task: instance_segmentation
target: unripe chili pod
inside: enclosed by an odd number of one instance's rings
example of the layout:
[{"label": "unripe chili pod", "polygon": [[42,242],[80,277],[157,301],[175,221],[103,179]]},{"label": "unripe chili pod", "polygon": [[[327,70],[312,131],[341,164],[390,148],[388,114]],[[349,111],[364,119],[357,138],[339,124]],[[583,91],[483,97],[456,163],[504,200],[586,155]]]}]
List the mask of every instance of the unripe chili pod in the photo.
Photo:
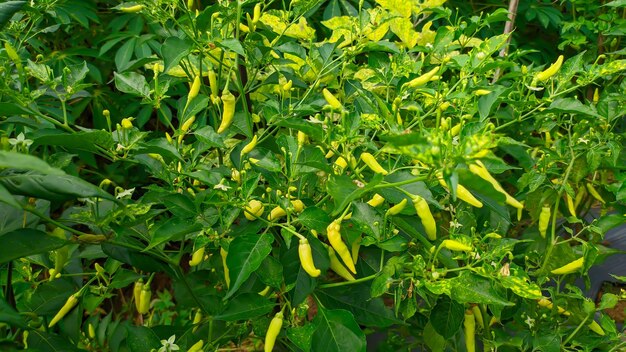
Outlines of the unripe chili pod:
[{"label": "unripe chili pod", "polygon": [[550,67],[545,70],[540,72],[535,76],[535,80],[538,81],[542,82],[547,80],[558,72],[561,67],[564,58],[561,54],[557,59],[555,63],[553,63]]},{"label": "unripe chili pod", "polygon": [[187,104],[189,104],[199,93],[199,92],[201,85],[201,79],[200,75],[196,75],[192,84],[190,88],[190,91],[187,98]]},{"label": "unripe chili pod", "polygon": [[298,251],[300,261],[303,269],[312,277],[317,277],[321,274],[320,270],[316,268],[313,260],[311,246],[306,238],[301,238],[299,242],[299,246]]},{"label": "unripe chili pod", "polygon": [[595,320],[594,320],[589,324],[588,325],[589,329],[601,336],[605,336],[605,332]]},{"label": "unripe chili pod", "polygon": [[208,69],[209,85],[211,92],[212,97],[217,98],[219,95],[219,88],[217,82],[217,77],[215,71],[211,68]]},{"label": "unripe chili pod", "polygon": [[244,147],[241,151],[241,155],[243,155],[247,154],[253,150],[256,146],[258,141],[257,135],[255,134],[250,142],[244,146]]},{"label": "unripe chili pod", "polygon": [[141,298],[141,292],[144,284],[143,279],[140,278],[135,284],[133,288],[133,295],[135,307],[138,312],[140,310]]},{"label": "unripe chili pod", "polygon": [[141,290],[139,302],[140,302],[139,306],[138,313],[143,314],[145,314],[149,312],[151,301],[151,296],[152,294],[149,286],[148,285],[144,285]]},{"label": "unripe chili pod", "polygon": [[347,166],[348,165],[346,160],[342,157],[341,156],[335,161],[335,165],[336,165],[342,169],[345,169]]},{"label": "unripe chili pod", "polygon": [[433,76],[438,72],[440,68],[439,67],[435,67],[428,72],[404,84],[403,87],[405,86],[408,88],[416,88],[424,85],[430,81]]},{"label": "unripe chili pod", "polygon": [[191,126],[195,121],[195,114],[185,121],[181,127],[181,131],[184,133],[185,133],[189,130]]},{"label": "unripe chili pod", "polygon": [[303,202],[299,199],[296,199],[291,201],[291,205],[292,205],[294,210],[296,213],[300,213],[304,210],[305,206]]},{"label": "unripe chili pod", "polygon": [[407,199],[405,198],[399,202],[399,203],[388,209],[385,215],[387,216],[391,216],[396,215],[402,211],[405,207],[407,203]]},{"label": "unripe chili pod", "polygon": [[254,199],[249,201],[248,205],[245,207],[244,211],[244,215],[249,221],[253,221],[255,220],[262,215],[264,208],[263,203],[258,200]]},{"label": "unripe chili pod", "polygon": [[88,335],[90,339],[94,339],[96,336],[95,329],[93,325],[94,324],[89,323],[88,326]]},{"label": "unripe chili pod", "polygon": [[270,221],[273,221],[285,216],[287,214],[285,210],[279,206],[276,206],[276,207],[272,209],[267,219]]},{"label": "unripe chili pod", "polygon": [[123,129],[132,129],[133,125],[132,122],[132,118],[123,118],[121,122],[121,125]]},{"label": "unripe chili pod", "polygon": [[225,131],[232,123],[234,117],[236,100],[235,96],[230,93],[230,91],[225,91],[222,95],[221,99],[223,103],[222,120],[218,128],[217,133],[221,133]]},{"label": "unripe chili pod", "polygon": [[412,199],[416,212],[419,217],[429,240],[433,241],[436,240],[436,236],[437,228],[436,223],[428,205],[425,199],[420,196],[415,195]]},{"label": "unripe chili pod", "polygon": [[377,193],[366,203],[373,207],[377,207],[381,205],[384,201],[386,199]]},{"label": "unripe chili pod", "polygon": [[570,195],[566,193],[565,195],[566,199],[566,202],[568,210],[569,211],[571,216],[576,217],[577,217],[576,208],[575,208],[573,200],[571,196],[568,196]]},{"label": "unripe chili pod", "polygon": [[604,200],[591,183],[587,183],[586,185],[587,189],[592,196],[603,204],[605,204],[605,202]]},{"label": "unripe chili pod", "polygon": [[283,315],[282,311],[276,314],[270,323],[269,327],[266,334],[264,348],[264,352],[269,352],[273,351],[273,348],[276,340],[281,330],[283,322]]},{"label": "unripe chili pod", "polygon": [[595,88],[593,95],[593,103],[597,103],[598,102],[600,97],[599,90],[598,88]]},{"label": "unripe chili pod", "polygon": [[332,270],[341,277],[349,281],[354,281],[355,279],[353,275],[343,266],[337,257],[334,250],[329,245],[328,249],[328,253],[330,260],[330,269]]},{"label": "unripe chili pod", "polygon": [[328,89],[324,88],[322,92],[325,99],[332,109],[337,110],[341,110],[343,107],[341,103],[339,101]]},{"label": "unripe chili pod", "polygon": [[195,314],[192,323],[193,327],[192,331],[194,334],[197,330],[202,319],[202,311],[199,309],[198,309]]},{"label": "unripe chili pod", "polygon": [[539,216],[538,227],[541,236],[544,238],[546,237],[546,232],[550,221],[551,211],[549,206],[545,205],[544,205]]},{"label": "unripe chili pod", "polygon": [[188,349],[187,352],[201,352],[202,350],[203,344],[203,340],[200,340],[197,342]]},{"label": "unripe chili pod", "polygon": [[447,239],[442,242],[441,246],[452,251],[461,251],[468,252],[472,251],[472,247],[460,242],[455,240],[451,240]]},{"label": "unripe chili pod", "polygon": [[252,22],[256,24],[260,19],[261,15],[261,3],[257,3],[254,8],[253,11]]},{"label": "unripe chili pod", "polygon": [[352,243],[351,250],[351,254],[353,261],[353,262],[356,266],[357,260],[358,262],[358,257],[362,239],[363,238],[359,237]]},{"label": "unripe chili pod", "polygon": [[48,326],[49,328],[53,326],[64,317],[69,313],[69,311],[77,305],[78,301],[78,299],[77,294],[72,294],[70,296],[62,307],[53,318],[50,322]]},{"label": "unripe chili pod", "polygon": [[476,305],[472,306],[472,311],[474,315],[476,322],[480,328],[484,328],[484,321],[480,307]]},{"label": "unripe chili pod", "polygon": [[471,310],[466,310],[464,317],[464,328],[466,348],[466,352],[475,352],[475,334],[476,322],[473,314]]},{"label": "unripe chili pod", "polygon": [[506,199],[506,203],[518,209],[523,209],[523,205],[518,201],[507,193],[500,184],[489,172],[482,162],[477,160],[474,164],[469,164],[469,171],[478,176],[492,185],[495,190],[503,194]]},{"label": "unripe chili pod", "polygon": [[335,220],[328,225],[327,230],[327,237],[331,245],[335,251],[337,253],[344,263],[353,274],[356,274],[356,270],[353,261],[350,251],[342,239],[340,232],[341,225],[339,220]]},{"label": "unripe chili pod", "polygon": [[23,66],[20,58],[15,48],[7,41],[4,44],[5,50],[9,58],[12,60],[16,67],[18,71],[22,71],[23,70]]},{"label": "unripe chili pod", "polygon": [[584,257],[575,260],[563,266],[558,268],[551,271],[552,274],[559,275],[563,275],[572,273],[576,272],[583,267],[584,263]]},{"label": "unripe chili pod", "polygon": [[377,173],[384,175],[388,175],[388,171],[383,168],[374,157],[372,154],[365,152],[360,155],[361,160],[373,171]]},{"label": "unripe chili pod", "polygon": [[[469,190],[460,184],[457,184],[456,192],[457,198],[475,207],[480,208],[484,205],[482,203],[472,195]],[[442,176],[438,176],[438,181],[445,189],[449,191],[449,190],[447,185]]]},{"label": "unripe chili pod", "polygon": [[490,94],[492,92],[489,90],[483,89],[479,89],[477,90],[476,90],[472,93],[476,96],[481,96]]},{"label": "unripe chili pod", "polygon": [[229,267],[228,269],[226,258],[227,260],[228,252],[222,247],[220,247],[220,255],[222,259],[223,268],[224,270],[224,277],[226,284],[227,288],[229,288],[230,284]]},{"label": "unripe chili pod", "polygon": [[188,262],[191,267],[199,265],[203,261],[205,252],[205,247],[202,247],[198,249],[192,254],[192,259]]},{"label": "unripe chili pod", "polygon": [[140,11],[144,8],[144,5],[136,5],[132,6],[126,7],[121,7],[120,10],[121,11],[125,13],[136,13]]},{"label": "unripe chili pod", "polygon": [[308,137],[304,132],[300,131],[298,131],[297,136],[297,142],[299,146],[301,146],[307,143],[308,139]]}]

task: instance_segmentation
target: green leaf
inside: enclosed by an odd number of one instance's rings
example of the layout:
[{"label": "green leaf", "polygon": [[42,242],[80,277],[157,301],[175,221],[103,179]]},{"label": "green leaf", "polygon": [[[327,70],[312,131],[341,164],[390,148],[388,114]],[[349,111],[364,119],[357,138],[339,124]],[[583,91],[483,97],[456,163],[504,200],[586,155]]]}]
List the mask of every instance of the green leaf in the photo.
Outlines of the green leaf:
[{"label": "green leaf", "polygon": [[352,285],[343,287],[330,288],[316,291],[316,295],[325,307],[333,309],[336,308],[346,309],[352,313],[359,324],[378,327],[387,327],[392,325],[401,323],[401,321],[395,317],[392,310],[385,306],[382,298],[371,298],[369,285]]},{"label": "green leaf", "polygon": [[621,7],[626,6],[626,0],[616,0],[612,1],[601,6],[616,7]]},{"label": "green leaf", "polygon": [[0,302],[0,322],[8,324],[9,326],[18,327],[23,329],[27,329],[27,323],[25,319],[3,299]]},{"label": "green leaf", "polygon": [[602,295],[600,303],[597,309],[599,310],[610,309],[614,308],[617,304],[619,302],[619,298],[617,295],[609,293],[602,294]]},{"label": "green leaf", "polygon": [[234,38],[227,38],[229,39],[224,39],[218,42],[216,42],[217,45],[234,52],[240,55],[245,59],[246,58],[246,54],[243,47],[239,41],[240,40],[238,40]]},{"label": "green leaf", "polygon": [[64,133],[58,130],[45,129],[36,131],[36,137],[33,138],[33,144],[32,149],[40,145],[49,146],[58,146],[65,147],[71,150],[83,150],[91,152],[97,152],[99,147],[106,149],[110,149],[114,144],[111,134],[105,131],[97,130],[71,133]]},{"label": "green leaf", "polygon": [[429,321],[424,328],[423,335],[428,337],[425,340],[426,345],[430,348],[432,352],[443,352],[445,347],[446,343],[445,339],[439,334],[435,331],[431,323]]},{"label": "green leaf", "polygon": [[327,191],[333,198],[335,206],[331,216],[335,217],[352,201],[360,198],[377,184],[382,181],[383,177],[381,174],[377,174],[369,181],[371,182],[363,187],[359,187],[355,185],[350,177],[343,175],[329,177],[327,185]]},{"label": "green leaf", "polygon": [[285,118],[287,119],[282,119],[277,122],[278,126],[295,129],[299,131],[303,132],[309,136],[313,140],[318,141],[324,139],[324,132],[322,128],[319,124],[314,124],[300,118]]},{"label": "green leaf", "polygon": [[24,228],[13,231],[0,236],[2,243],[0,247],[0,263],[5,263],[10,261],[16,259],[36,254],[43,253],[59,248],[67,244],[66,241],[50,235],[42,231],[29,228]]},{"label": "green leaf", "polygon": [[249,277],[255,271],[259,268],[264,259],[268,256],[271,251],[271,246],[274,240],[273,236],[267,233],[261,235],[253,234],[248,234],[236,237],[230,244],[227,258],[227,262],[230,272],[231,284],[230,289],[224,298],[227,299],[233,295]]},{"label": "green leaf", "polygon": [[154,348],[158,348],[162,346],[158,337],[151,329],[146,327],[140,326],[127,326],[128,333],[127,342],[128,347],[131,352],[142,352],[149,351]]},{"label": "green leaf", "polygon": [[6,173],[0,176],[0,183],[10,192],[14,194],[54,201],[65,201],[78,198],[97,197],[110,200],[115,200],[115,197],[96,186],[89,183],[77,177],[69,175],[42,175],[30,173]]},{"label": "green leaf", "polygon": [[228,303],[224,311],[220,314],[213,316],[213,319],[218,320],[233,321],[250,319],[265,315],[271,312],[276,304],[275,302],[271,301],[257,293],[244,293],[237,296]]},{"label": "green leaf", "polygon": [[168,37],[163,44],[161,48],[161,52],[164,62],[164,72],[168,72],[170,69],[179,64],[180,60],[189,54],[191,49],[191,42],[181,39],[177,37]]},{"label": "green leaf", "polygon": [[56,175],[65,175],[64,171],[51,166],[44,161],[34,156],[10,151],[0,151],[0,169],[30,170],[39,172],[43,174]]},{"label": "green leaf", "polygon": [[210,147],[225,148],[225,146],[223,137],[216,133],[212,126],[204,126],[193,132],[193,133],[199,141],[206,144]]},{"label": "green leaf", "polygon": [[0,184],[0,202],[7,204],[17,209],[22,209],[22,207],[6,188]]},{"label": "green leaf", "polygon": [[114,72],[115,82],[116,88],[122,92],[125,93],[141,97],[148,98],[150,94],[150,89],[146,80],[144,76],[134,72],[128,72],[120,74],[121,73]]},{"label": "green leaf", "polygon": [[146,251],[168,241],[177,240],[190,233],[200,231],[202,227],[201,224],[178,217],[173,217],[157,225],[152,233],[149,246],[143,250]]},{"label": "green leaf", "polygon": [[313,206],[314,207],[308,207],[296,218],[295,222],[299,223],[308,228],[315,230],[319,232],[324,232],[327,226],[331,221],[331,220],[327,213],[321,209]]},{"label": "green leaf", "polygon": [[14,14],[20,10],[26,3],[26,1],[7,1],[0,4],[0,30],[2,30],[6,24]]},{"label": "green leaf", "polygon": [[450,280],[452,285],[451,290],[451,297],[456,301],[460,303],[474,303],[495,305],[512,306],[514,304],[501,297],[493,287],[491,281],[485,278],[472,273],[464,272],[456,278]]},{"label": "green leaf", "polygon": [[318,306],[318,312],[315,321],[318,326],[313,334],[311,346],[313,351],[336,352],[352,351],[357,352],[364,352],[366,349],[366,344],[365,335],[350,312],[341,309],[333,310],[328,310]]},{"label": "green leaf", "polygon": [[465,310],[463,305],[458,303],[444,295],[439,297],[437,303],[430,313],[430,322],[437,333],[446,339],[448,339],[455,335],[463,323]]},{"label": "green leaf", "polygon": [[170,267],[163,262],[146,253],[136,250],[127,248],[126,246],[130,245],[137,248],[143,248],[144,244],[133,238],[127,237],[119,238],[118,234],[118,241],[124,243],[124,245],[107,242],[101,244],[102,251],[112,258],[141,270],[149,272],[155,272],[164,271],[173,276],[174,274]]},{"label": "green leaf", "polygon": [[313,334],[317,327],[315,323],[310,323],[303,326],[291,328],[287,328],[287,338],[303,351],[307,352],[311,350],[311,346]]},{"label": "green leaf", "polygon": [[568,113],[576,113],[593,117],[602,118],[602,116],[597,113],[594,108],[589,106],[585,105],[578,100],[574,98],[562,98],[554,101],[545,111],[547,112],[552,111]]},{"label": "green leaf", "polygon": [[[195,115],[204,110],[208,107],[209,101],[209,97],[202,94],[197,95],[188,105],[186,111],[184,108],[184,103],[180,111],[184,111],[184,116],[180,117],[180,121],[185,121]],[[184,99],[180,102],[187,102]]]}]

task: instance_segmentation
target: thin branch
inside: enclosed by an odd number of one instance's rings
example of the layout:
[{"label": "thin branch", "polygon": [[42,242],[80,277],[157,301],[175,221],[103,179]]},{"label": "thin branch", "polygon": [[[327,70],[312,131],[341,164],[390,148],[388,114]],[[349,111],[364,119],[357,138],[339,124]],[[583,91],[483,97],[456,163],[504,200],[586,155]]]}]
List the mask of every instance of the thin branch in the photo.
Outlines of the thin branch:
[{"label": "thin branch", "polygon": [[[508,10],[508,21],[506,22],[503,34],[507,35],[507,34],[511,34],[514,29],[516,16],[519,3],[519,0],[510,0]],[[511,39],[511,36],[509,35],[505,44],[500,51],[499,56],[504,58],[508,54],[508,50]],[[499,78],[501,73],[499,67],[495,73],[493,78],[492,83],[495,83]]]}]

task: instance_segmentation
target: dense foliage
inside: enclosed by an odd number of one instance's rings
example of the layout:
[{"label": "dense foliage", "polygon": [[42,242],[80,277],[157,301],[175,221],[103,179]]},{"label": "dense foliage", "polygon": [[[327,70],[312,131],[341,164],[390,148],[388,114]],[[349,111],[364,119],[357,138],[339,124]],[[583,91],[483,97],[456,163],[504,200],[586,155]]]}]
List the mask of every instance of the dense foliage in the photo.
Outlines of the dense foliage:
[{"label": "dense foliage", "polygon": [[298,0],[293,2],[138,0],[130,4],[110,1],[46,0],[0,2],[0,255],[2,294],[0,320],[3,348],[36,351],[214,351],[239,350],[364,351],[376,341],[379,351],[422,349],[437,351],[616,351],[625,349],[623,334],[604,311],[625,298],[608,292],[599,299],[585,296],[582,287],[589,284],[588,269],[619,252],[602,243],[608,230],[624,223],[626,191],[625,118],[624,1],[520,1],[515,32],[502,34],[508,13],[501,1]]}]

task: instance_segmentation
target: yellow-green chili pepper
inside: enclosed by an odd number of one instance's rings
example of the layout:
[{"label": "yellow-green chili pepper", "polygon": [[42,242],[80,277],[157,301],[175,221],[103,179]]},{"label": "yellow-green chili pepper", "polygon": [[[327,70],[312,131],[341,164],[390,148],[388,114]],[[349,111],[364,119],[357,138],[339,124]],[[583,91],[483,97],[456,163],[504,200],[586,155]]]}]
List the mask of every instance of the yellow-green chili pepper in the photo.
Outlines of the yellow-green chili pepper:
[{"label": "yellow-green chili pepper", "polygon": [[276,313],[274,317],[270,323],[269,327],[267,331],[265,339],[264,352],[269,352],[273,351],[273,348],[276,340],[281,330],[283,322],[283,314],[281,310],[280,312]]},{"label": "yellow-green chili pepper", "polygon": [[385,200],[386,199],[377,193],[366,203],[373,207],[377,207],[381,205]]},{"label": "yellow-green chili pepper", "polygon": [[545,70],[540,72],[535,76],[535,80],[542,82],[547,80],[558,72],[561,67],[564,58],[561,54],[557,59],[555,63],[553,63],[550,67]]},{"label": "yellow-green chili pepper", "polygon": [[550,207],[546,205],[544,205],[539,216],[538,227],[541,236],[544,238],[546,237],[546,231],[547,231],[550,220],[551,212]]},{"label": "yellow-green chili pepper", "polygon": [[355,279],[353,275],[343,266],[337,257],[332,247],[328,246],[328,253],[330,260],[330,269],[340,276],[348,281],[354,281]]},{"label": "yellow-green chili pepper", "polygon": [[322,92],[325,99],[332,109],[337,110],[341,110],[343,107],[341,103],[339,101],[328,89],[324,88]]},{"label": "yellow-green chili pepper", "polygon": [[192,257],[192,259],[188,262],[191,267],[199,265],[203,261],[205,252],[205,249],[206,248],[202,247],[193,252]]},{"label": "yellow-green chili pepper", "polygon": [[245,207],[244,211],[244,215],[249,221],[253,221],[255,220],[263,214],[264,208],[263,203],[258,200],[254,199],[249,201],[248,205]]},{"label": "yellow-green chili pepper", "polygon": [[78,298],[77,294],[72,294],[70,296],[62,307],[53,318],[50,322],[48,326],[49,328],[53,326],[64,317],[76,306],[78,302]]},{"label": "yellow-green chili pepper", "polygon": [[437,228],[436,223],[428,205],[425,199],[420,196],[415,195],[412,199],[416,212],[419,217],[429,240],[433,241],[436,240],[436,236]]},{"label": "yellow-green chili pepper", "polygon": [[255,134],[250,142],[244,146],[244,147],[241,151],[241,155],[243,155],[247,154],[253,150],[256,147],[258,139],[257,140],[257,135]]},{"label": "yellow-green chili pepper", "polygon": [[350,251],[342,239],[340,232],[341,225],[339,218],[327,226],[327,236],[330,243],[333,248],[348,268],[354,274],[356,274],[356,270],[353,261]]},{"label": "yellow-green chili pepper", "polygon": [[500,184],[489,172],[482,162],[476,159],[475,164],[469,164],[469,171],[478,176],[492,185],[494,189],[502,194],[506,197],[506,203],[518,209],[523,209],[523,205],[518,201],[507,193]]},{"label": "yellow-green chili pepper", "polygon": [[403,198],[399,203],[388,209],[385,215],[387,216],[391,216],[396,215],[402,211],[405,207],[407,203],[408,202],[406,198]]},{"label": "yellow-green chili pepper", "polygon": [[374,157],[372,154],[365,152],[360,155],[361,160],[373,171],[377,173],[384,175],[388,175],[388,171],[383,168]]},{"label": "yellow-green chili pepper", "polygon": [[442,242],[441,246],[452,251],[461,251],[468,252],[472,251],[472,247],[460,242],[455,240],[451,240],[447,239]]},{"label": "yellow-green chili pepper", "polygon": [[220,255],[222,259],[223,268],[224,270],[224,277],[226,284],[227,288],[229,288],[230,284],[229,268],[228,268],[226,260],[228,255],[228,252],[222,247],[220,247]]},{"label": "yellow-green chili pepper", "polygon": [[222,133],[232,124],[234,116],[235,110],[236,99],[234,95],[229,92],[231,91],[225,91],[222,95],[221,99],[223,103],[222,120],[220,125],[216,133]]},{"label": "yellow-green chili pepper", "polygon": [[584,264],[584,257],[575,260],[563,266],[558,268],[551,271],[552,274],[559,275],[563,275],[572,273],[576,272],[582,268]]},{"label": "yellow-green chili pepper", "polygon": [[464,328],[466,348],[466,352],[475,352],[475,333],[476,323],[473,312],[470,310],[466,310],[464,317]]},{"label": "yellow-green chili pepper", "polygon": [[440,67],[435,67],[428,72],[416,78],[404,84],[403,87],[405,86],[412,89],[417,88],[424,85],[430,81],[433,76],[439,71]]},{"label": "yellow-green chili pepper", "polygon": [[309,276],[313,277],[317,277],[321,274],[320,270],[316,268],[313,259],[311,246],[306,238],[301,238],[299,242],[299,246],[298,251],[299,257],[302,267]]},{"label": "yellow-green chili pepper", "polygon": [[605,201],[597,191],[593,185],[594,184],[588,183],[586,185],[587,189],[592,196],[603,204],[605,204]]}]

